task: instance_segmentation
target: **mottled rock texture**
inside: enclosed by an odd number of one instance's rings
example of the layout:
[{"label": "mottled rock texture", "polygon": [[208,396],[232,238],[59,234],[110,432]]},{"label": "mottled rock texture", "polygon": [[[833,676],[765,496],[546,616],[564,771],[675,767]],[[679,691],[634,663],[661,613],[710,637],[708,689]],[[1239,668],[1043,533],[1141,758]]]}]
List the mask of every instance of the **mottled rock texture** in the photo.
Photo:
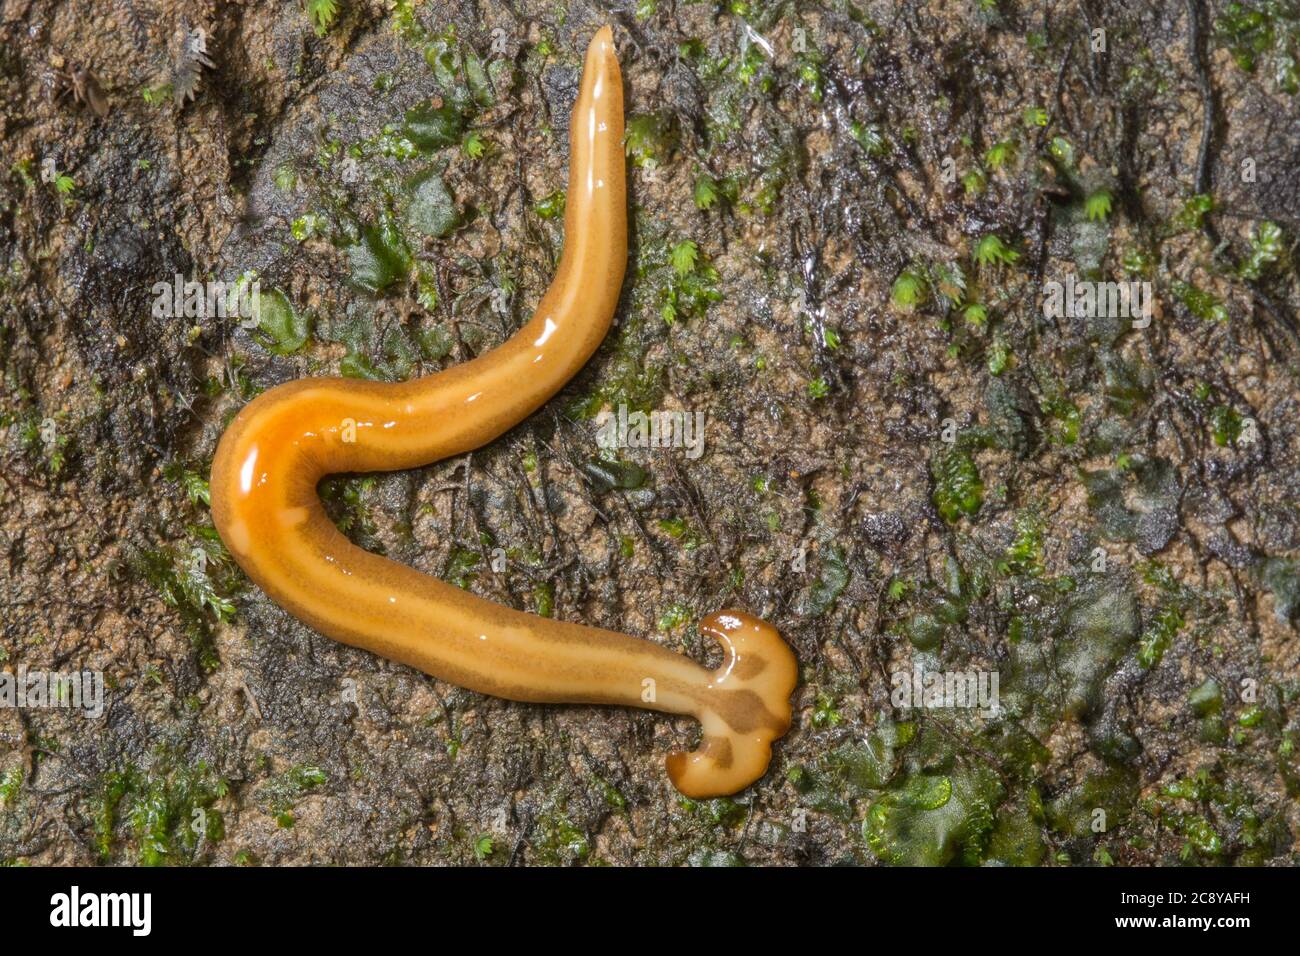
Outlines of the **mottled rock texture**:
[{"label": "mottled rock texture", "polygon": [[[0,13],[0,670],[103,671],[107,710],[96,720],[61,708],[0,708],[0,860],[6,863],[793,864],[1284,864],[1296,861],[1300,721],[1300,434],[1295,243],[1300,231],[1299,19],[1295,2],[939,2],[542,4],[109,0],[7,0]],[[460,363],[505,339],[537,303],[561,247],[568,115],[587,38],[612,21],[626,77],[634,246],[616,328],[591,364],[545,410],[484,450],[411,473],[333,478],[321,488],[342,529],[361,544],[510,606],[627,631],[709,660],[696,620],[733,603],[776,622],[802,663],[793,724],[763,781],[732,799],[693,804],[671,790],[661,758],[695,742],[692,722],[626,710],[517,704],[478,696],[325,639],[286,615],[244,580],[212,536],[205,474],[223,425],[257,391],[308,374],[403,378]],[[596,416],[619,406],[704,412],[706,450],[601,448]],[[155,313],[154,283],[183,279],[261,282],[261,321]],[[1044,314],[1045,282],[1150,282],[1151,319]],[[896,707],[896,673],[998,675],[998,709]]]}]

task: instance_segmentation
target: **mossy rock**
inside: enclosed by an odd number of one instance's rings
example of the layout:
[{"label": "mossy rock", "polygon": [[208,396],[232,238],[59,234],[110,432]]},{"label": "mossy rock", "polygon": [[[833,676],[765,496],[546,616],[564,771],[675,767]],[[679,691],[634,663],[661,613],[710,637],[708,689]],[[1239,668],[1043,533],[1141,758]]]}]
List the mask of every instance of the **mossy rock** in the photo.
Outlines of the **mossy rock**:
[{"label": "mossy rock", "polygon": [[418,234],[435,238],[443,238],[455,230],[460,223],[461,217],[454,198],[440,175],[433,169],[412,178],[407,185],[410,195],[405,212],[407,225]]},{"label": "mossy rock", "polygon": [[1046,855],[1047,847],[1042,837],[1041,828],[1027,808],[1019,807],[998,812],[989,840],[984,860],[986,865],[1027,866],[1038,866]]},{"label": "mossy rock", "polygon": [[1137,771],[1130,767],[1111,767],[1097,773],[1087,775],[1083,780],[1045,804],[1044,810],[1048,824],[1053,830],[1074,838],[1089,838],[1113,831],[1127,819],[1135,804],[1138,790]]},{"label": "mossy rock", "polygon": [[886,864],[911,866],[941,866],[956,862],[974,865],[983,861],[989,836],[994,827],[994,809],[1002,797],[1003,789],[995,773],[985,766],[973,766],[942,774],[919,774],[911,776],[873,803],[863,824],[863,834],[871,850]]}]

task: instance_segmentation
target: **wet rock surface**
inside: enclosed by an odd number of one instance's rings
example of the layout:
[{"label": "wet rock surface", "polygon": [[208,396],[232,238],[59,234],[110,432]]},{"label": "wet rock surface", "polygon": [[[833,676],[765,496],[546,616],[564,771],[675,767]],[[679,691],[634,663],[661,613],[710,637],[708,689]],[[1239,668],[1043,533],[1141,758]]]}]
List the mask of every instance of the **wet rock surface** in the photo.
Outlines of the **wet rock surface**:
[{"label": "wet rock surface", "polygon": [[[1282,864],[1295,862],[1300,784],[1300,435],[1297,431],[1300,15],[1292,3],[1019,3],[641,4],[633,9],[344,0],[337,4],[113,2],[88,6],[12,0],[0,12],[0,426],[0,673],[102,671],[105,709],[97,718],[56,706],[0,706],[0,862],[15,863],[279,864]],[[222,428],[259,391],[310,374],[397,380],[450,367],[495,346],[531,315],[562,248],[568,117],[587,39],[613,22],[627,89],[632,253],[617,324],[593,361],[544,410],[485,449],[409,473],[328,478],[320,491],[338,526],[358,544],[515,608],[634,633],[714,664],[695,622],[721,606],[740,605],[773,621],[800,657],[794,722],[764,779],[735,798],[692,803],[668,784],[661,758],[697,741],[693,722],[618,709],[526,705],[486,698],[323,638],[276,608],[234,566],[211,530],[205,477]],[[704,413],[704,453],[602,445],[600,414],[620,408]],[[173,276],[262,287],[256,320],[155,306]],[[1044,309],[1048,283],[1149,282],[1149,316]],[[109,109],[64,87],[77,70],[91,70]]]}]

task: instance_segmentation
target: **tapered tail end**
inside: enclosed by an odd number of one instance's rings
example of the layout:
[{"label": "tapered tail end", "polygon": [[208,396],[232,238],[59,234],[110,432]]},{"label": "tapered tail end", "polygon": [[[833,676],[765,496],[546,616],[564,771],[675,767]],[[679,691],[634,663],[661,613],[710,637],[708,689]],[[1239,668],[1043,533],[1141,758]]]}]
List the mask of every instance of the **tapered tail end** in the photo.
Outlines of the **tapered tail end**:
[{"label": "tapered tail end", "polygon": [[613,64],[617,70],[617,57],[612,28],[607,24],[597,31],[589,42],[585,60],[585,69],[589,71],[604,65]]},{"label": "tapered tail end", "polygon": [[688,797],[699,799],[734,794],[763,776],[770,761],[772,742],[783,735],[790,726],[792,714],[790,699],[798,678],[796,657],[775,628],[761,619],[740,611],[724,610],[702,620],[700,628],[722,646],[725,660],[712,674],[705,701],[696,715],[703,725],[703,739],[697,751],[673,753],[665,760],[669,777],[678,790]]}]

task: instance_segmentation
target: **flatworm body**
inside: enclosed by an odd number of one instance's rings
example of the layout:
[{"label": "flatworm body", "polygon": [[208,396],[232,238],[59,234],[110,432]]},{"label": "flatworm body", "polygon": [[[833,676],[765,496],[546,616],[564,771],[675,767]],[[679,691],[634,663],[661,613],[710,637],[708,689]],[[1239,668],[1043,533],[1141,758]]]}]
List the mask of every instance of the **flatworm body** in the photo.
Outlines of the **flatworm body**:
[{"label": "flatworm body", "polygon": [[627,233],[622,81],[610,29],[605,26],[591,41],[572,118],[564,248],[556,274],[531,320],[501,346],[467,363],[406,383],[383,383],[337,378],[302,379],[274,388],[247,404],[220,440],[211,475],[212,515],[222,539],[240,566],[276,603],[323,634],[475,691],[518,701],[623,705],[697,717],[704,731],[698,750],[668,755],[667,772],[680,792],[695,798],[735,793],[763,775],[770,759],[770,744],[789,727],[797,670],[794,655],[772,626],[741,611],[718,611],[700,624],[724,648],[724,662],[714,671],[645,639],[514,611],[353,545],[330,521],[317,494],[318,481],[332,473],[409,469],[479,448],[513,427],[545,403],[582,367],[603,340],[616,309],[626,265]]}]

